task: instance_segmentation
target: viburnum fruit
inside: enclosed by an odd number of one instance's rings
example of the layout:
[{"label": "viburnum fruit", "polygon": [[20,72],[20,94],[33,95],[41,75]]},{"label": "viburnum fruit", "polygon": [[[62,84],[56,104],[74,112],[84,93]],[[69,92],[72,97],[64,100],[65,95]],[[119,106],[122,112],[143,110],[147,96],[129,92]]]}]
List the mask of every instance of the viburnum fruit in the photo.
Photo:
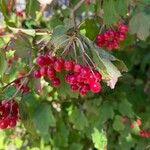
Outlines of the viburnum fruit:
[{"label": "viburnum fruit", "polygon": [[[99,71],[98,71],[94,69],[89,66],[85,66],[77,63],[76,64],[74,60],[65,60],[62,58],[58,58],[54,56],[52,57],[46,54],[47,55],[42,55],[37,57],[36,63],[38,67],[38,69],[33,71],[33,77],[38,78],[44,77],[48,77],[53,87],[59,87],[61,83],[60,79],[57,76],[57,74],[61,73],[63,70],[63,74],[65,73],[64,77],[64,81],[68,84],[69,84],[71,90],[73,91],[77,91],[81,94],[79,95],[84,95],[88,93],[90,91],[94,93],[99,93],[101,90],[101,86],[100,81],[102,80],[102,76]],[[49,59],[49,63],[48,64],[45,58]]]},{"label": "viburnum fruit", "polygon": [[142,129],[140,131],[140,136],[144,138],[150,138],[150,131],[149,131]]},{"label": "viburnum fruit", "polygon": [[22,84],[22,81],[20,81],[24,78],[19,78],[14,81],[14,87],[15,85],[16,89],[20,89],[20,92],[21,90],[23,94],[27,94],[30,90],[30,88],[26,85]]},{"label": "viburnum fruit", "polygon": [[2,100],[0,103],[0,127],[1,129],[12,128],[16,126],[17,121],[19,117],[19,111],[17,102],[14,100]]},{"label": "viburnum fruit", "polygon": [[97,46],[102,47],[104,47],[110,50],[114,49],[118,49],[120,48],[119,43],[119,42],[124,40],[126,36],[128,30],[128,26],[122,23],[119,23],[118,28],[117,30],[110,29],[104,33],[100,34],[98,34],[96,38],[96,42]]}]

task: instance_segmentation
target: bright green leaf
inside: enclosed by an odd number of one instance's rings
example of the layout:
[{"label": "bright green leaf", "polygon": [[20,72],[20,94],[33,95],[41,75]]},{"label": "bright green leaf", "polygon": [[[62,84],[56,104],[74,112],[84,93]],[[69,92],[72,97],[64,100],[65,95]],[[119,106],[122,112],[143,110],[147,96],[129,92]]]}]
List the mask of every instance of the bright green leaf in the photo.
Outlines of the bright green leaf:
[{"label": "bright green leaf", "polygon": [[95,145],[93,146],[99,150],[104,150],[107,146],[107,138],[104,132],[102,130],[101,132],[96,128],[94,128],[94,132],[92,134],[92,140],[94,144]]}]

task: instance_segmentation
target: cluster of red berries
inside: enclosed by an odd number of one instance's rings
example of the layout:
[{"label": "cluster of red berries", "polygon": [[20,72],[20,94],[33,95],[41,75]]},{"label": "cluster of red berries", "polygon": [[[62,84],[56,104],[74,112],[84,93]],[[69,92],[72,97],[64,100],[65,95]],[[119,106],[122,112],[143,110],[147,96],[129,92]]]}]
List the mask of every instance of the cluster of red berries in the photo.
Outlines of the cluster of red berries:
[{"label": "cluster of red berries", "polygon": [[17,121],[19,117],[19,113],[18,106],[17,102],[14,100],[4,100],[0,102],[0,129],[12,128],[16,126]]},{"label": "cluster of red berries", "polygon": [[23,94],[27,94],[28,93],[30,89],[27,85],[23,85],[21,81],[22,79],[23,78],[19,78],[14,81],[14,87],[15,85],[16,89],[20,89],[20,92],[21,90]]},{"label": "cluster of red berries", "polygon": [[149,131],[142,129],[140,131],[140,136],[144,138],[150,138],[150,131]]},{"label": "cluster of red berries", "polygon": [[41,55],[37,58],[36,63],[39,67],[38,69],[33,72],[33,76],[36,78],[41,78],[42,76],[45,77],[45,76],[49,78],[53,87],[59,87],[59,86],[61,83],[60,79],[57,77],[57,73],[59,73],[63,71],[65,71],[65,74],[64,79],[66,83],[68,83],[72,91],[80,91],[78,92],[82,95],[85,95],[87,92],[92,91],[93,93],[97,93],[101,91],[101,86],[100,82],[102,78],[101,74],[96,70],[91,69],[90,67],[75,63],[75,61],[71,60],[65,60],[62,58],[58,58],[54,56],[52,57],[48,55]]},{"label": "cluster of red berries", "polygon": [[115,49],[119,49],[119,42],[124,40],[126,36],[126,34],[128,30],[128,26],[122,23],[121,23],[118,25],[118,29],[116,30],[110,29],[104,33],[100,34],[98,34],[96,38],[96,42],[97,46],[101,47],[105,47],[110,50]]}]

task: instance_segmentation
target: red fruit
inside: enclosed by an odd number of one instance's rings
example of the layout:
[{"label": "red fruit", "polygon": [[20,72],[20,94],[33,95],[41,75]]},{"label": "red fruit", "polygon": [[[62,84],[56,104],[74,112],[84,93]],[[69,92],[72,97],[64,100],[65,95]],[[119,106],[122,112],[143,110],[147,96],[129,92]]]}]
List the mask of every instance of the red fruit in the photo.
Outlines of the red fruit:
[{"label": "red fruit", "polygon": [[79,64],[75,64],[74,67],[73,71],[76,73],[79,73],[81,70],[82,66]]},{"label": "red fruit", "polygon": [[56,87],[58,87],[60,84],[61,83],[59,78],[56,78],[51,81],[53,86]]},{"label": "red fruit", "polygon": [[136,126],[132,123],[131,125],[130,125],[131,130],[132,129]]},{"label": "red fruit", "polygon": [[68,74],[65,78],[66,82],[70,84],[76,84],[77,82],[77,78],[75,74]]},{"label": "red fruit", "polygon": [[51,65],[52,63],[52,61],[50,57],[48,57],[50,56],[46,54],[44,60],[45,58],[45,64],[47,65]]},{"label": "red fruit", "polygon": [[20,84],[21,80],[19,79],[17,79],[13,82],[16,84]]},{"label": "red fruit", "polygon": [[48,67],[46,66],[44,66],[40,68],[41,77],[42,76],[47,76]]},{"label": "red fruit", "polygon": [[46,61],[45,56],[42,55],[37,58],[36,62],[39,66],[43,66],[46,65]]},{"label": "red fruit", "polygon": [[95,76],[97,81],[101,81],[102,77],[102,75],[100,74],[101,73],[96,70],[95,72],[94,70],[94,74]]},{"label": "red fruit", "polygon": [[10,119],[9,122],[9,126],[10,128],[14,128],[16,125],[16,119]]},{"label": "red fruit", "polygon": [[1,120],[0,123],[0,128],[2,129],[6,129],[8,126],[7,122],[5,120]]},{"label": "red fruit", "polygon": [[33,72],[33,76],[36,78],[41,78],[41,75],[40,70],[36,70]]},{"label": "red fruit", "polygon": [[27,86],[23,86],[23,88],[22,89],[24,94],[27,94],[30,90],[31,89]]},{"label": "red fruit", "polygon": [[119,25],[119,26],[118,30],[123,33],[126,33],[128,30],[128,26],[122,23]]},{"label": "red fruit", "polygon": [[86,78],[87,79],[91,71],[89,67],[82,67],[80,73],[80,75],[83,77],[81,78]]},{"label": "red fruit", "polygon": [[99,93],[101,90],[101,86],[99,82],[94,82],[90,84],[90,90],[94,93]]},{"label": "red fruit", "polygon": [[56,74],[55,70],[53,69],[55,68],[49,67],[47,71],[47,76],[48,74],[49,79],[51,79],[55,78]]},{"label": "red fruit", "polygon": [[54,55],[52,58],[51,56],[51,61],[53,65],[57,59]]},{"label": "red fruit", "polygon": [[139,119],[137,119],[136,122],[138,126],[141,126],[142,125],[142,121]]},{"label": "red fruit", "polygon": [[73,91],[77,91],[79,89],[78,85],[74,84],[72,85],[71,86],[71,90]]},{"label": "red fruit", "polygon": [[24,12],[22,11],[17,11],[16,13],[16,17],[17,16],[22,18],[24,14]]},{"label": "red fruit", "polygon": [[64,69],[67,71],[72,71],[74,68],[74,62],[70,60],[69,61],[65,61],[64,64]]},{"label": "red fruit", "polygon": [[14,62],[12,61],[14,60],[10,59],[6,62],[10,65]]},{"label": "red fruit", "polygon": [[63,58],[59,58],[59,62],[64,66],[65,60]]},{"label": "red fruit", "polygon": [[117,38],[119,41],[123,41],[124,40],[126,35],[125,34],[125,33],[118,32],[117,34]]},{"label": "red fruit", "polygon": [[54,67],[55,71],[60,72],[63,70],[63,65],[61,61],[57,60],[56,60],[54,64]]},{"label": "red fruit", "polygon": [[127,123],[128,118],[126,117],[122,117],[122,121],[124,124]]}]

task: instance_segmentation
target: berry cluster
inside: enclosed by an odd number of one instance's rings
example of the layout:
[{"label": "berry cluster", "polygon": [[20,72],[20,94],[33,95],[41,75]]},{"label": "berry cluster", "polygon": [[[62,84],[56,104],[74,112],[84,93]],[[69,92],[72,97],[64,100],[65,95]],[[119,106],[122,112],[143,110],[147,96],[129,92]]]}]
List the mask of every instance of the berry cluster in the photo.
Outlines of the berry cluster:
[{"label": "berry cluster", "polygon": [[142,129],[140,131],[140,136],[144,138],[150,138],[150,131],[149,131]]},{"label": "berry cluster", "polygon": [[66,83],[68,83],[72,91],[79,91],[80,94],[83,95],[90,91],[94,93],[97,93],[101,91],[101,86],[100,82],[102,78],[101,74],[96,70],[91,69],[90,67],[81,65],[76,63],[72,60],[65,60],[62,58],[51,57],[48,55],[41,55],[37,58],[36,63],[39,67],[38,69],[33,72],[33,76],[36,78],[39,78],[47,76],[50,80],[53,87],[58,87],[61,83],[60,79],[57,77],[57,73],[62,73],[60,72],[65,71],[65,74],[64,79]]},{"label": "berry cluster", "polygon": [[16,126],[17,121],[19,117],[19,113],[18,106],[17,102],[14,100],[4,100],[0,102],[0,129],[12,128]]},{"label": "berry cluster", "polygon": [[115,49],[119,49],[119,42],[124,40],[126,36],[126,34],[128,30],[128,26],[124,25],[126,24],[120,23],[117,30],[110,29],[104,33],[100,34],[98,34],[96,38],[96,42],[97,46],[101,47],[105,47],[110,50]]},{"label": "berry cluster", "polygon": [[20,89],[21,90],[23,94],[27,94],[29,91],[30,90],[28,86],[27,85],[23,85],[21,82],[21,79],[23,78],[18,78],[20,79],[16,79],[14,82],[14,87],[15,85],[16,89]]}]

